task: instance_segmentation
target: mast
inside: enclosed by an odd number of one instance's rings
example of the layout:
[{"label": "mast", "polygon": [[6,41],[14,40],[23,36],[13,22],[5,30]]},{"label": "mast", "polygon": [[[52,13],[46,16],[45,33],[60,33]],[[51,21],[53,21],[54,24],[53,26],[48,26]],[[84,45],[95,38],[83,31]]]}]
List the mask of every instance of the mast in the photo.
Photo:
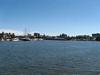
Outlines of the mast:
[{"label": "mast", "polygon": [[24,35],[26,39],[27,37],[27,29],[25,27],[24,31]]}]

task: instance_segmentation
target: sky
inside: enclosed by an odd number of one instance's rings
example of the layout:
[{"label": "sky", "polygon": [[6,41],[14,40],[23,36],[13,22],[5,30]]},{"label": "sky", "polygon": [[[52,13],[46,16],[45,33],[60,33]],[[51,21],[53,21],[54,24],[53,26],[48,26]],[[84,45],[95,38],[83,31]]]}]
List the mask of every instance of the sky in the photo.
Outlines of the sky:
[{"label": "sky", "polygon": [[99,33],[100,31],[100,0],[0,0],[0,30],[3,31],[9,31],[24,32],[25,27],[26,28],[28,32],[37,32],[50,35],[57,35],[61,33],[65,33],[69,35],[75,35],[86,34]]}]

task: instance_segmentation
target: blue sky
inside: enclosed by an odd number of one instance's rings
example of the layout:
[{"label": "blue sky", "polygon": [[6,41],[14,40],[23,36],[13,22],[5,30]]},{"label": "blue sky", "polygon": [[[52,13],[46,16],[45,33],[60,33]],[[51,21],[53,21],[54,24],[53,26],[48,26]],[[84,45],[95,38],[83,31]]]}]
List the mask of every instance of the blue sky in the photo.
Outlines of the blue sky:
[{"label": "blue sky", "polygon": [[11,30],[24,31],[25,28],[29,29],[28,30],[28,32],[36,32],[45,33],[51,35],[56,35],[60,33],[65,33],[70,35],[83,34],[89,34],[93,33],[100,32],[100,0],[0,0],[0,29],[4,29],[7,30],[7,29]]}]

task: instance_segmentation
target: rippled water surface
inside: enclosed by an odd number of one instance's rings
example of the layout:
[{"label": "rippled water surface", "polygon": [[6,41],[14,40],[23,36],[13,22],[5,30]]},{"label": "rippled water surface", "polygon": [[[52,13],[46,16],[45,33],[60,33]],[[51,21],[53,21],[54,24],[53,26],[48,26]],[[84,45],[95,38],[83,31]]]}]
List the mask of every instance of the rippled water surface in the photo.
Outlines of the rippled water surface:
[{"label": "rippled water surface", "polygon": [[32,41],[30,42],[0,42],[0,75],[100,75],[100,42],[96,42],[94,41],[90,42],[86,41]]}]

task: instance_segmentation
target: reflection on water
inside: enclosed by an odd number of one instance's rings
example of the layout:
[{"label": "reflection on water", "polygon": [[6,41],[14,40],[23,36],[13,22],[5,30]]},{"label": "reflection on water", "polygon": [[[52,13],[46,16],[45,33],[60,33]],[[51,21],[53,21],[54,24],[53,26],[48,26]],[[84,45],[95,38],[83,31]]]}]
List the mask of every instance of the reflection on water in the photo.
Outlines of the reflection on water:
[{"label": "reflection on water", "polygon": [[79,41],[81,42],[73,41],[34,41],[30,42],[0,42],[0,75],[100,75],[100,43],[98,42],[85,42]]}]

